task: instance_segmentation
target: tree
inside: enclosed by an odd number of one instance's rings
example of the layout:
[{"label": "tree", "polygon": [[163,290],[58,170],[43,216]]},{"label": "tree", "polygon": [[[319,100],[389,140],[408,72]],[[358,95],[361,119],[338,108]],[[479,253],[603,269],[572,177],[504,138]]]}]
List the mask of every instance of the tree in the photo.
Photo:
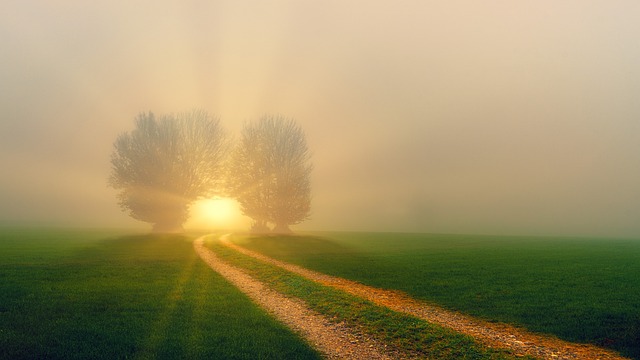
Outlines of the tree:
[{"label": "tree", "polygon": [[190,112],[162,116],[158,118],[151,112],[138,115],[135,122],[135,129],[129,133],[120,134],[115,141],[111,159],[112,171],[109,180],[109,185],[120,191],[118,197],[120,207],[135,219],[153,224],[153,230],[157,232],[171,232],[182,231],[182,225],[188,217],[190,204],[200,197],[211,196],[220,188],[224,174],[222,167],[228,148],[227,137],[218,120],[203,111],[195,110]]},{"label": "tree", "polygon": [[244,214],[254,220],[253,230],[268,230],[268,222],[275,225],[274,232],[281,233],[291,232],[289,226],[299,223],[309,218],[311,200],[310,191],[310,174],[312,169],[309,152],[304,133],[294,120],[278,116],[263,116],[259,121],[246,124],[241,134],[241,139],[232,157],[230,169],[230,192],[238,201]]}]

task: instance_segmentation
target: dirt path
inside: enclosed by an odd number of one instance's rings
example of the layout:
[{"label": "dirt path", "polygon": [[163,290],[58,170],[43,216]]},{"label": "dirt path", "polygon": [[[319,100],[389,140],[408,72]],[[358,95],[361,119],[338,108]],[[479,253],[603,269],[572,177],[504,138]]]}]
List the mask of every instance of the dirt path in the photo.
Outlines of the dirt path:
[{"label": "dirt path", "polygon": [[386,307],[392,310],[409,314],[471,336],[483,344],[490,347],[510,349],[519,355],[529,355],[544,359],[580,359],[591,360],[600,359],[604,360],[627,359],[611,351],[590,345],[571,343],[551,337],[534,334],[505,324],[490,323],[441,308],[437,306],[413,299],[402,292],[379,289],[341,278],[330,276],[277,260],[239,246],[230,242],[227,234],[219,238],[223,244],[232,249],[244,254],[277,266],[325,285],[340,289],[347,292]]},{"label": "dirt path", "polygon": [[390,354],[386,354],[381,351],[382,347],[373,341],[362,336],[351,332],[341,325],[332,323],[321,315],[307,308],[303,302],[299,300],[288,298],[268,288],[262,283],[254,279],[239,269],[223,262],[210,250],[204,247],[204,236],[195,240],[193,244],[196,252],[212,269],[219,273],[248,296],[260,306],[264,308],[282,322],[303,336],[311,344],[328,358],[333,359],[388,359],[399,358]]}]

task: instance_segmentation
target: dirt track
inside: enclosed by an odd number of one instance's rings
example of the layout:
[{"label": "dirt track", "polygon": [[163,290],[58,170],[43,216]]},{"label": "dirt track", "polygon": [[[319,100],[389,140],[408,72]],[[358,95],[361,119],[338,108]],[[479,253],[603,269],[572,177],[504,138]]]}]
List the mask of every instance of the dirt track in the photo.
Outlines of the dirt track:
[{"label": "dirt track", "polygon": [[457,313],[446,310],[437,306],[416,300],[400,292],[375,288],[352,281],[319,273],[291,264],[283,262],[249,250],[234,244],[228,241],[228,235],[224,235],[220,239],[222,243],[228,247],[241,253],[282,268],[322,284],[336,288],[368,300],[392,310],[409,314],[471,336],[483,344],[490,347],[511,349],[517,355],[529,355],[544,359],[578,359],[593,360],[597,359],[608,360],[627,359],[611,351],[594,346],[567,342],[548,336],[537,335],[505,324],[490,323]]},{"label": "dirt track", "polygon": [[204,236],[194,240],[194,247],[199,256],[214,270],[219,273],[258,304],[272,314],[282,322],[303,336],[313,346],[327,357],[333,359],[387,359],[402,358],[402,356],[385,353],[380,345],[338,324],[332,323],[321,315],[307,308],[305,304],[301,301],[286,297],[268,288],[239,269],[223,262],[210,250],[203,245]]}]

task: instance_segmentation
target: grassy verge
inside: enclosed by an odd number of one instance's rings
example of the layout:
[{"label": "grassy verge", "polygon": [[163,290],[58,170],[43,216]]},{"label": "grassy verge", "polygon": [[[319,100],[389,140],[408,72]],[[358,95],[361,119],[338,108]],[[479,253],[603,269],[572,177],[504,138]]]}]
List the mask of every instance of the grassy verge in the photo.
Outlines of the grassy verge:
[{"label": "grassy verge", "polygon": [[505,351],[499,351],[485,348],[478,344],[471,338],[411,316],[395,312],[335,289],[321,285],[277,267],[238,253],[220,244],[213,238],[209,238],[206,245],[226,261],[245,270],[254,277],[268,284],[280,292],[304,300],[312,309],[331,318],[337,322],[343,322],[358,329],[376,339],[408,352],[428,358],[447,359],[512,359],[516,357]]},{"label": "grassy verge", "polygon": [[258,308],[236,289],[205,265],[194,253],[190,237],[174,236],[125,236],[108,232],[61,230],[6,229],[0,231],[0,342],[0,359],[80,359],[143,358],[308,359],[320,358],[318,354],[299,338]]},{"label": "grassy verge", "polygon": [[324,233],[320,236],[256,237],[234,238],[241,245],[272,257],[332,275],[347,278],[376,287],[401,290],[413,296],[486,319],[520,325],[534,331],[553,334],[568,341],[591,343],[614,349],[629,357],[640,359],[640,244],[639,240],[450,235],[371,233]]}]

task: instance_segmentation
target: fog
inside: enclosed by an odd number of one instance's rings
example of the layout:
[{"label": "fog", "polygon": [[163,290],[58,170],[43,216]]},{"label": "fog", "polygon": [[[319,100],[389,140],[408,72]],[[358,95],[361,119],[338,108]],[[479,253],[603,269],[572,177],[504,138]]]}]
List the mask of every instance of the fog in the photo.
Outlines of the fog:
[{"label": "fog", "polygon": [[348,1],[116,1],[99,3],[72,0],[46,1],[5,2],[0,13],[0,166],[0,223],[75,226],[143,226],[118,209],[115,190],[106,187],[113,142],[119,133],[132,130],[134,117],[141,112],[171,113],[200,108],[219,116],[225,129],[237,135],[244,123],[269,112],[295,118],[305,131],[312,154],[312,218],[294,228],[300,230],[355,230],[453,233],[579,235],[640,237],[640,41],[640,3],[632,0],[606,1]]}]

